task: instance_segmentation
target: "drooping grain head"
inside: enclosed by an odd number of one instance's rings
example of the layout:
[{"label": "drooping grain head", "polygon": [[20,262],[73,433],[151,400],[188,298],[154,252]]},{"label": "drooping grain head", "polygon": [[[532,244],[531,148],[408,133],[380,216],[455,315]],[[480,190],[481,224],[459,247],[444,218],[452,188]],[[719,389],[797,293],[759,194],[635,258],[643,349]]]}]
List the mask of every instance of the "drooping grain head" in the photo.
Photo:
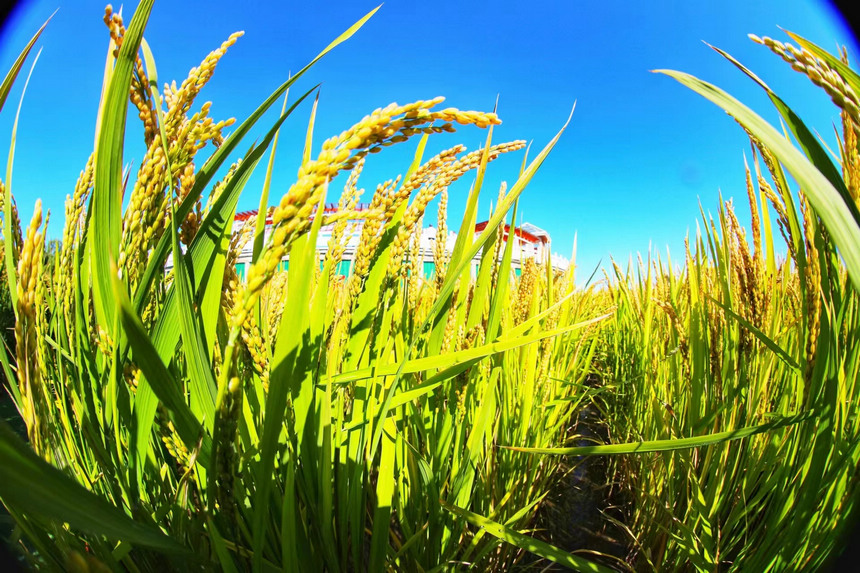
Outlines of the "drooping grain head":
[{"label": "drooping grain head", "polygon": [[437,218],[437,228],[434,249],[435,279],[435,284],[437,293],[441,289],[444,282],[448,261],[449,254],[447,247],[448,232],[447,223],[447,213],[448,193],[447,188],[442,190],[438,207]]},{"label": "drooping grain head", "polygon": [[370,210],[378,215],[365,217],[354,257],[352,274],[348,280],[349,290],[353,297],[357,297],[363,287],[363,283],[369,271],[371,260],[381,239],[381,231],[394,213],[388,205],[394,202],[391,197],[399,182],[399,177],[393,181],[390,180],[378,185],[370,204]]},{"label": "drooping grain head", "polygon": [[[144,126],[147,149],[133,187],[123,221],[123,236],[119,260],[120,271],[134,285],[145,263],[149,251],[165,231],[170,222],[170,209],[188,194],[195,181],[194,157],[209,142],[218,147],[223,140],[222,130],[234,123],[233,118],[216,122],[209,117],[211,102],[204,103],[199,110],[189,116],[192,105],[200,91],[211,78],[218,61],[242,33],[231,35],[217,50],[209,54],[197,68],[193,68],[180,88],[165,86],[164,101],[167,107],[164,113],[163,129],[168,150],[162,149],[162,137],[154,137],[158,130],[155,103],[139,57],[131,88],[131,101],[138,107]],[[203,217],[199,199],[194,207],[180,224],[180,240],[186,245],[190,244]],[[171,184],[176,190],[175,196],[170,195]],[[171,172],[167,173],[168,162]]]},{"label": "drooping grain head", "polygon": [[[346,229],[350,225],[348,217],[343,217],[334,223],[331,233],[326,252],[324,264],[329,266],[335,271],[343,256],[348,242],[355,230],[356,225],[351,225],[349,234]],[[353,211],[358,203],[363,190],[358,189],[357,182],[364,165],[364,158],[357,163],[355,168],[351,171],[338,203],[338,215]],[[337,280],[337,273],[333,272],[330,278],[331,283]]]},{"label": "drooping grain head", "polygon": [[858,95],[844,79],[839,72],[813,54],[802,48],[798,48],[789,43],[784,43],[765,36],[760,38],[752,34],[748,37],[755,42],[766,46],[773,52],[783,58],[795,70],[805,74],[816,85],[824,89],[835,104],[846,112],[852,118],[855,133],[860,125],[860,99]]},{"label": "drooping grain head", "polygon": [[250,366],[260,379],[265,392],[268,392],[269,384],[269,351],[264,341],[258,324],[252,313],[243,325],[241,333],[242,340],[248,353]]},{"label": "drooping grain head", "polygon": [[77,272],[75,256],[79,247],[78,243],[83,230],[85,220],[84,213],[87,200],[93,184],[93,154],[88,160],[84,170],[80,174],[76,184],[73,197],[67,196],[65,211],[66,216],[55,281],[57,298],[61,305],[68,339],[73,347],[76,343],[76,337],[74,333],[74,320],[73,309],[76,286],[74,279]]},{"label": "drooping grain head", "polygon": [[44,242],[44,231],[42,227],[42,208],[41,201],[37,199],[32,219],[26,233],[18,261],[17,275],[17,318],[15,330],[18,386],[21,396],[22,416],[27,426],[28,435],[36,452],[43,453],[44,409],[47,405],[45,401],[45,391],[42,385],[43,364],[39,357],[39,323],[38,314],[44,312],[41,289]]},{"label": "drooping grain head", "polygon": [[[433,107],[442,102],[444,97],[426,101],[420,101],[402,106],[391,104],[383,109],[378,109],[348,130],[325,141],[317,159],[305,162],[299,169],[297,180],[283,197],[273,213],[272,235],[259,262],[251,266],[248,275],[248,287],[243,301],[237,307],[234,326],[243,323],[250,309],[255,305],[264,284],[270,279],[292,240],[308,229],[316,206],[323,199],[328,182],[344,170],[351,170],[360,159],[371,153],[420,133],[434,133],[453,130],[452,121],[483,126],[500,123],[496,115],[479,112],[465,112],[450,108],[440,111],[432,111]],[[436,121],[444,121],[443,125],[436,125]]]},{"label": "drooping grain head", "polygon": [[803,215],[803,229],[806,246],[806,265],[802,279],[805,285],[805,310],[804,317],[807,324],[805,346],[805,362],[804,377],[805,381],[804,394],[805,405],[808,406],[810,382],[815,363],[816,351],[821,325],[821,270],[819,262],[819,252],[816,246],[815,235],[817,224],[817,217],[813,212],[804,194],[800,192],[801,211]]},{"label": "drooping grain head", "polygon": [[[858,150],[858,133],[860,133],[860,127],[850,113],[843,109],[841,115],[843,142],[841,152],[843,179],[855,203],[860,207],[860,150]],[[843,47],[841,55],[841,61],[848,66],[847,49]]]},{"label": "drooping grain head", "polygon": [[[421,187],[416,197],[406,210],[402,223],[394,242],[388,272],[389,276],[395,275],[401,263],[408,239],[417,221],[422,217],[427,206],[442,190],[446,189],[469,171],[477,168],[480,164],[484,151],[476,150],[453,162],[444,164],[430,177],[425,185]],[[525,145],[525,141],[515,141],[492,146],[488,153],[488,161],[494,160],[504,153],[522,149]]]},{"label": "drooping grain head", "polygon": [[751,255],[745,232],[738,220],[730,201],[726,203],[726,211],[729,221],[729,229],[734,236],[729,238],[732,245],[732,269],[735,275],[735,279],[739,287],[739,300],[746,318],[755,325],[759,327],[761,320],[762,294],[759,289],[760,279],[757,266]]},{"label": "drooping grain head", "polygon": [[757,200],[750,168],[746,163],[746,158],[744,158],[745,168],[747,194],[751,212],[751,226],[753,238],[754,256],[757,267],[763,268],[763,261],[761,229],[761,224]]},{"label": "drooping grain head", "polygon": [[409,308],[414,310],[417,305],[418,298],[419,284],[423,282],[423,262],[424,254],[421,246],[421,242],[423,227],[423,216],[416,223],[411,236],[408,253],[408,266],[404,265],[403,271],[408,282],[408,302]]},{"label": "drooping grain head", "polygon": [[[17,261],[22,247],[23,241],[20,219],[19,219],[16,202],[13,195],[12,199],[11,212],[12,244],[13,260]],[[0,208],[0,212],[5,218],[5,199],[6,187],[3,181],[0,179]],[[0,224],[0,237],[5,241],[3,226]]]}]

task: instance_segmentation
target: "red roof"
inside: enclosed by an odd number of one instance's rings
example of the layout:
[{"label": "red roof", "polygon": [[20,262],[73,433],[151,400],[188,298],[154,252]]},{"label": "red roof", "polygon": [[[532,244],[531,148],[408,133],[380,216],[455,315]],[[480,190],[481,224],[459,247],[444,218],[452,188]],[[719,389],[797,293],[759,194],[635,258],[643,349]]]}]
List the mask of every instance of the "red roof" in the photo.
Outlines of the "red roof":
[{"label": "red roof", "polygon": [[[236,213],[234,220],[239,222],[243,222],[258,215],[258,209],[250,210]],[[337,203],[326,203],[324,209],[324,213],[328,214],[338,212],[339,208]],[[369,209],[369,203],[359,203],[352,211],[363,211]],[[271,215],[266,220],[267,225],[271,224]]]},{"label": "red roof", "polygon": [[[234,220],[235,221],[243,222],[257,216],[259,210],[253,210],[245,211],[236,213]],[[271,223],[271,217],[267,217],[267,224]]]},{"label": "red roof", "polygon": [[[515,228],[515,235],[530,243],[539,243],[537,242],[546,243],[548,238],[534,235],[520,228]],[[484,221],[475,225],[475,233],[482,231],[487,227],[488,221]],[[506,238],[510,230],[510,226],[506,224],[504,226],[504,237]]]}]

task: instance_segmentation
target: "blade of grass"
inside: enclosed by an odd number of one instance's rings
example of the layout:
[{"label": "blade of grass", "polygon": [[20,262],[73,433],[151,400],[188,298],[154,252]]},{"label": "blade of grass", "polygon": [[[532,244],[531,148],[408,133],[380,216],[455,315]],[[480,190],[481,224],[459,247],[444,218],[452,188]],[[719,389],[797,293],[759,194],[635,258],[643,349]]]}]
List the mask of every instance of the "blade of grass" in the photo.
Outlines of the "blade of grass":
[{"label": "blade of grass", "polygon": [[33,47],[56,12],[55,11],[43,24],[39,29],[31,38],[26,46],[19,54],[12,66],[7,73],[0,87],[0,110],[1,112],[12,86],[14,83],[22,67]]},{"label": "blade of grass", "polygon": [[849,276],[855,288],[860,290],[860,227],[839,193],[822,173],[798,150],[768,123],[743,104],[722,90],[689,74],[668,70],[656,70],[656,72],[665,74],[716,104],[734,118],[772,151],[799,184],[831,234],[845,261]]},{"label": "blade of grass", "polygon": [[641,453],[670,451],[701,447],[741,439],[814,419],[818,416],[813,413],[806,413],[793,416],[783,417],[773,422],[726,431],[692,437],[614,444],[560,448],[528,448],[508,446],[499,446],[505,449],[526,453],[556,455],[573,455],[577,456],[596,455],[636,454]]},{"label": "blade of grass", "polygon": [[204,433],[202,421],[193,414],[180,391],[180,386],[168,370],[137,316],[132,308],[123,283],[116,277],[113,282],[113,297],[116,302],[118,315],[124,333],[127,337],[134,356],[135,361],[148,381],[153,392],[172,413],[177,432],[188,449],[193,451],[203,435],[202,450],[203,455],[198,458],[200,463],[205,467],[210,458],[211,448],[211,437]]},{"label": "blade of grass", "polygon": [[0,496],[19,510],[67,523],[74,528],[170,553],[186,553],[189,551],[156,528],[136,522],[115,507],[86,489],[40,458],[10,429],[4,421],[0,421]]},{"label": "blade of grass", "polygon": [[[186,360],[192,390],[190,397],[192,408],[198,409],[208,431],[212,432],[215,417],[214,412],[216,393],[216,382],[208,358],[208,345],[205,339],[202,326],[199,322],[200,317],[194,311],[193,286],[189,274],[185,258],[179,243],[179,223],[177,219],[175,209],[170,208],[171,221],[168,231],[171,237],[174,268],[174,284],[178,292],[178,310],[183,354]],[[148,77],[152,88],[152,95],[158,121],[158,128],[166,163],[165,182],[169,189],[169,201],[172,207],[175,191],[169,155],[166,151],[169,147],[164,127],[164,121],[158,87],[157,71],[153,55],[145,39],[140,40]]]},{"label": "blade of grass", "polygon": [[609,573],[613,570],[578,556],[566,552],[554,546],[510,529],[496,522],[467,510],[440,500],[442,507],[456,516],[469,522],[495,537],[522,549],[574,570],[599,573]]},{"label": "blade of grass", "polygon": [[[266,221],[267,222],[269,194],[273,169],[278,142],[280,132],[277,132],[272,143],[261,195],[259,203],[254,235],[253,249],[252,254],[252,264],[257,262],[264,245]],[[290,91],[287,89],[284,94],[284,99],[282,107],[281,115],[285,114]]]},{"label": "blade of grass", "polygon": [[115,313],[116,309],[112,299],[112,287],[111,266],[119,255],[119,248],[122,214],[122,169],[126,119],[132,74],[140,44],[153,4],[153,0],[141,0],[123,38],[107,93],[94,161],[93,189],[89,208],[92,212],[90,224],[93,282],[93,300],[97,322],[109,336],[114,336]]},{"label": "blade of grass", "polygon": [[437,369],[453,368],[495,354],[521,347],[543,339],[550,338],[596,324],[613,316],[609,313],[588,320],[548,331],[541,331],[513,338],[506,337],[491,343],[458,351],[409,360],[403,362],[378,366],[374,368],[365,368],[336,375],[332,382],[340,384],[373,376],[383,376],[421,372]]}]

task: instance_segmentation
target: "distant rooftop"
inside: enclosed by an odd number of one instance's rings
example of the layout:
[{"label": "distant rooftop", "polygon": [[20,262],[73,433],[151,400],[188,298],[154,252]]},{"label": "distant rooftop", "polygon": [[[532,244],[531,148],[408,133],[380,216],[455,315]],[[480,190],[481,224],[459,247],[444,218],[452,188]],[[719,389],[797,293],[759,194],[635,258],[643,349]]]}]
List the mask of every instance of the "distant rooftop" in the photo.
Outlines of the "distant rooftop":
[{"label": "distant rooftop", "polygon": [[[548,232],[536,226],[525,222],[522,226],[515,228],[515,236],[520,238],[529,243],[548,243],[550,239]],[[475,232],[483,231],[486,227],[489,221],[485,221],[475,225]],[[505,237],[510,231],[510,226],[505,223],[504,228]]]},{"label": "distant rooftop", "polygon": [[525,232],[540,238],[545,242],[549,240],[550,237],[547,231],[532,224],[527,222],[526,222],[521,225],[520,229]]}]

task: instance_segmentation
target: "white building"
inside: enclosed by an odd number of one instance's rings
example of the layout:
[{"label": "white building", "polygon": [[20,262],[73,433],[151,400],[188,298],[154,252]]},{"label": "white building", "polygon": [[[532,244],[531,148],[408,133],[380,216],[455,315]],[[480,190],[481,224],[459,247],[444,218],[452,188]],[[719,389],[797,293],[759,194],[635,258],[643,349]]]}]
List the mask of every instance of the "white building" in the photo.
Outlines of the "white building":
[{"label": "white building", "polygon": [[[525,260],[531,258],[543,263],[547,256],[551,257],[553,267],[559,270],[567,269],[570,261],[561,255],[551,253],[551,242],[549,234],[544,230],[529,223],[525,223],[520,227],[515,229],[515,239],[512,255],[512,268],[518,276]],[[350,274],[360,237],[363,220],[351,221],[347,228],[345,251],[337,271],[344,276]],[[422,229],[420,252],[423,259],[424,275],[429,278],[435,271],[434,255],[437,241],[437,229],[431,225]],[[328,252],[328,246],[334,224],[321,227],[317,240],[317,253],[322,258]],[[238,258],[236,266],[238,274],[243,278],[252,258],[253,241],[249,241]],[[237,233],[247,221],[257,216],[257,210],[236,213],[232,232]],[[456,241],[456,233],[448,232],[445,238],[447,253],[452,252]],[[486,228],[487,221],[475,225],[475,238]],[[480,251],[473,260],[472,273],[476,274],[481,255]],[[325,213],[333,213],[337,211],[337,204],[330,203],[325,206]],[[286,269],[289,265],[289,257],[286,255],[279,268]],[[504,231],[506,240],[511,228],[505,224]],[[355,210],[368,209],[367,204],[359,204]],[[267,239],[271,222],[270,217],[267,221],[266,235]]]}]

